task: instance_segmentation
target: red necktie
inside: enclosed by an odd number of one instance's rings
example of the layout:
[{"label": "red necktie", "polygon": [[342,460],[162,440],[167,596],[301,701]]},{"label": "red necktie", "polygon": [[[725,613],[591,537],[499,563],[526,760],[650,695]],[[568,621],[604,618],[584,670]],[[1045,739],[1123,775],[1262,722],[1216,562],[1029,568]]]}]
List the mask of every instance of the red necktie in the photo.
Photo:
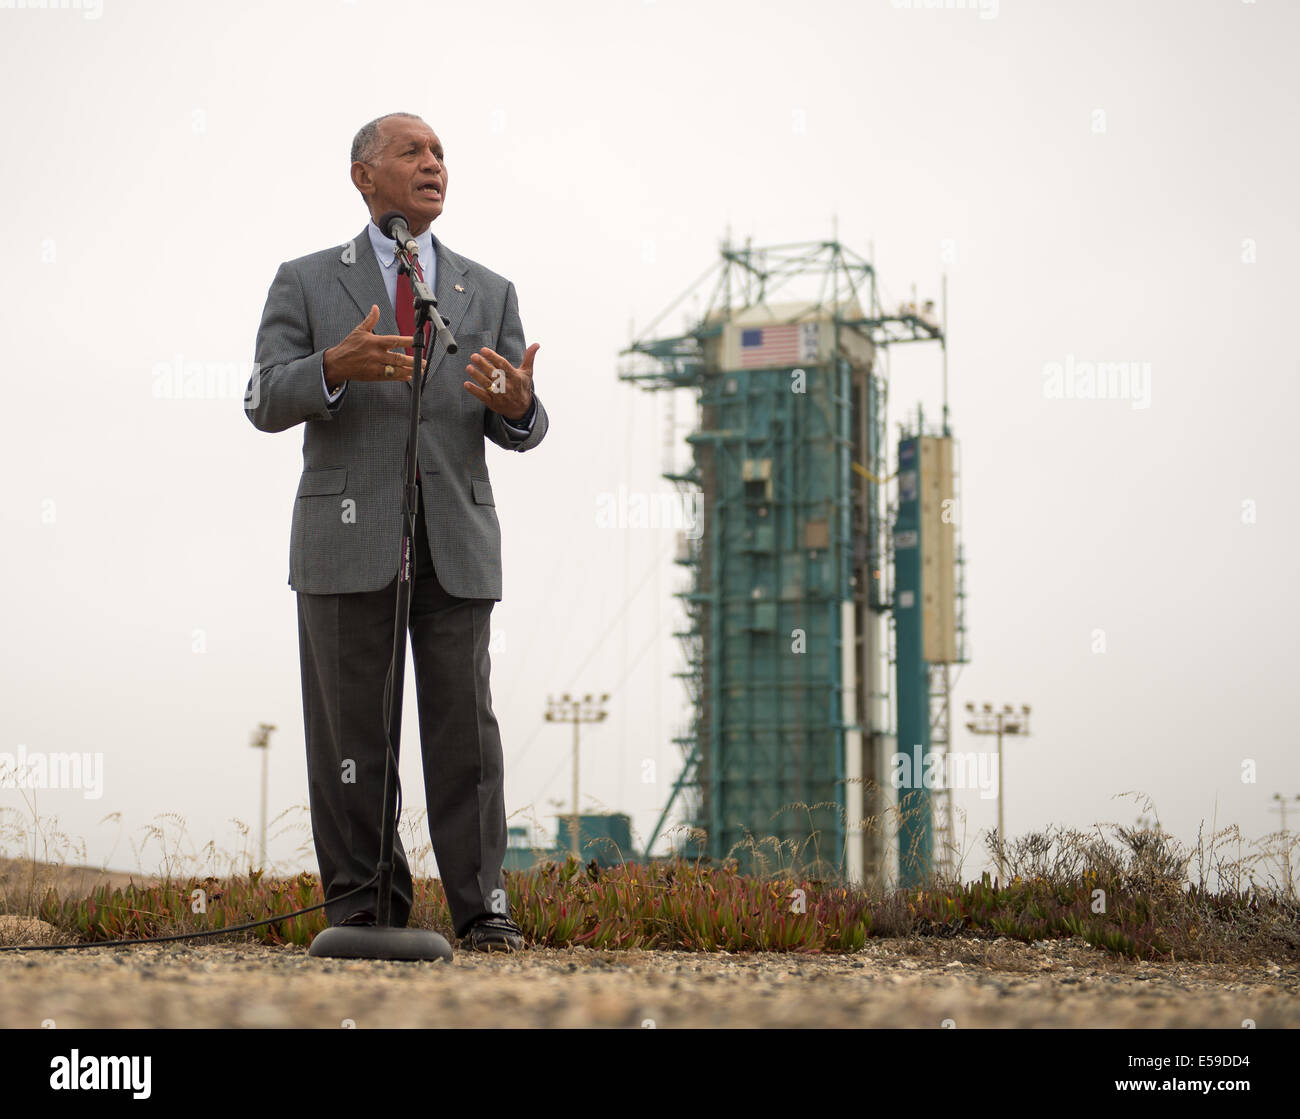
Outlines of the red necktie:
[{"label": "red necktie", "polygon": [[[399,270],[396,287],[395,300],[395,311],[399,336],[414,336],[414,320],[413,291],[408,275],[403,271]],[[423,280],[422,270],[417,257],[411,257],[417,279]],[[405,352],[409,355],[413,354],[413,348],[407,347]],[[417,481],[420,481],[420,474],[417,462]],[[424,352],[426,360],[429,356],[427,346]]]},{"label": "red necktie", "polygon": [[[395,312],[400,336],[413,336],[414,326],[413,292],[409,277],[404,271],[399,271],[396,288],[395,303]],[[422,281],[423,277],[418,258],[412,257],[417,279]],[[406,350],[408,356],[414,352],[409,346]]]}]

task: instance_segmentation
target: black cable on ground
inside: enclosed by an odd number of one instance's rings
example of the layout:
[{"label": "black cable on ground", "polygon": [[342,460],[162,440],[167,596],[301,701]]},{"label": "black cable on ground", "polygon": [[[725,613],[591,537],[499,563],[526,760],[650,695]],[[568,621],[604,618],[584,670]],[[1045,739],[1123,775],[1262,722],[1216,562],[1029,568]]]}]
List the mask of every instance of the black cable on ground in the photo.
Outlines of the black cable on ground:
[{"label": "black cable on ground", "polygon": [[10,945],[0,946],[1,951],[72,950],[162,943],[190,939],[219,936],[276,923],[323,908],[332,902],[345,899],[369,887],[378,880],[377,872],[369,881],[341,896],[318,904],[274,917],[218,929],[212,929],[189,933],[174,934],[158,937],[64,944]]}]

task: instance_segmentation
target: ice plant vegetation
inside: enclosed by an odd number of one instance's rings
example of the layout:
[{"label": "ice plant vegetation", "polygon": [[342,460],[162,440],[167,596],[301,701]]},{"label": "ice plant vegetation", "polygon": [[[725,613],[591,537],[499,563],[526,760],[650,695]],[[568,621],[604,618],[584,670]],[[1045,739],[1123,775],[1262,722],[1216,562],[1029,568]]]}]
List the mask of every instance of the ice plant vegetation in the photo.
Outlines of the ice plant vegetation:
[{"label": "ice plant vegetation", "polygon": [[[1137,958],[1221,959],[1255,950],[1300,956],[1300,910],[1293,899],[1252,889],[1211,891],[1167,874],[1181,867],[1145,841],[1128,861],[1093,857],[1088,865],[1027,868],[1023,843],[1011,859],[1012,880],[1001,884],[985,873],[979,880],[908,891],[869,889],[782,874],[760,878],[739,873],[734,865],[681,860],[602,867],[573,859],[506,874],[510,909],[531,944],[550,947],[584,946],[594,949],[670,949],[691,951],[841,953],[860,950],[869,937],[1006,937],[1023,941],[1078,937],[1105,951]],[[90,941],[144,937],[227,927],[321,902],[320,885],[312,874],[274,880],[254,869],[244,876],[178,880],[95,892],[89,897],[61,898],[51,890],[39,906],[39,916],[76,940]],[[327,923],[318,910],[246,933],[272,945],[306,945]],[[438,880],[418,879],[411,923],[450,932],[449,912]]]}]

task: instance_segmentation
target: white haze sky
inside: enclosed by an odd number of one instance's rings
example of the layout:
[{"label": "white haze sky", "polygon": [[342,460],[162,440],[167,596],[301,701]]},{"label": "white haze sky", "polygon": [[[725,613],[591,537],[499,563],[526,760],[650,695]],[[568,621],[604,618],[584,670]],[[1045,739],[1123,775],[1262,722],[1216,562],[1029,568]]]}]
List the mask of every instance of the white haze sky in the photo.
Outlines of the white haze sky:
[{"label": "white haze sky", "polygon": [[[876,264],[887,303],[937,296],[948,271],[951,410],[961,444],[970,650],[955,699],[1033,704],[1032,736],[1008,750],[1007,830],[1136,821],[1128,789],[1149,794],[1164,825],[1189,842],[1200,826],[1238,824],[1249,839],[1279,828],[1270,797],[1300,793],[1297,755],[1295,418],[1300,409],[1293,326],[1297,297],[1297,6],[1279,1],[1004,2],[983,12],[866,2],[343,3],[193,4],[107,0],[96,10],[0,10],[4,382],[0,751],[103,753],[103,797],[65,789],[36,792],[38,814],[112,867],[156,869],[163,850],[239,849],[234,819],[257,822],[260,762],[247,737],[259,720],[277,724],[270,764],[271,815],[307,802],[294,598],[286,583],[290,514],[301,463],[301,429],[268,436],[244,419],[240,398],[155,400],[152,371],[161,362],[251,362],[259,314],[278,263],[350,239],[367,219],[347,176],[349,141],[360,123],[392,109],[421,113],[447,145],[450,185],[438,237],[514,281],[552,428],[542,446],[521,456],[487,448],[506,546],[492,690],[505,744],[508,811],[549,825],[570,784],[570,732],[542,720],[549,694],[610,691],[609,718],[583,734],[583,810],[626,810],[645,839],[681,762],[670,738],[684,723],[672,530],[597,527],[600,492],[659,492],[669,400],[617,381],[618,349],[713,263],[725,230],[761,245],[838,236]],[[1150,404],[1045,397],[1044,368],[1066,360],[1150,363]],[[890,428],[916,402],[939,414],[938,347],[894,351]],[[408,812],[423,809],[412,679],[408,677],[402,765]],[[302,814],[270,846],[276,870],[315,869]],[[987,864],[976,834],[995,822],[995,801],[961,791],[972,873]],[[0,804],[27,816],[24,794],[5,789]],[[389,60],[401,42],[413,46],[398,76]],[[956,750],[988,748],[958,728]]]}]

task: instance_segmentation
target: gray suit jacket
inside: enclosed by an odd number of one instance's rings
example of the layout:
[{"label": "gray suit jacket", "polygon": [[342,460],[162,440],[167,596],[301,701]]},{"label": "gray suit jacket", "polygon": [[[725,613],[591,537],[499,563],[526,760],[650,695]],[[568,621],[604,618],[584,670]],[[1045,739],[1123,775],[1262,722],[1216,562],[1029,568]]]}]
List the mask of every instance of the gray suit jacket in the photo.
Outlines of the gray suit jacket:
[{"label": "gray suit jacket", "polygon": [[[271,286],[257,336],[255,366],[245,397],[245,414],[258,429],[275,433],[303,423],[303,469],[293,507],[289,585],[301,593],[326,594],[372,591],[385,587],[397,575],[401,529],[401,496],[411,388],[407,382],[350,382],[335,403],[329,404],[320,376],[322,352],[340,342],[376,304],[381,309],[376,333],[397,335],[398,327],[366,229],[351,242],[282,264]],[[512,451],[528,451],[545,437],[549,419],[538,397],[531,433],[521,440],[463,386],[470,354],[487,345],[518,366],[524,355],[525,341],[513,283],[479,264],[450,251],[435,235],[437,304],[460,348],[451,356],[435,337],[422,394],[419,461],[430,550],[440,583],[454,597],[502,599],[501,536],[485,454],[485,439]]]}]

